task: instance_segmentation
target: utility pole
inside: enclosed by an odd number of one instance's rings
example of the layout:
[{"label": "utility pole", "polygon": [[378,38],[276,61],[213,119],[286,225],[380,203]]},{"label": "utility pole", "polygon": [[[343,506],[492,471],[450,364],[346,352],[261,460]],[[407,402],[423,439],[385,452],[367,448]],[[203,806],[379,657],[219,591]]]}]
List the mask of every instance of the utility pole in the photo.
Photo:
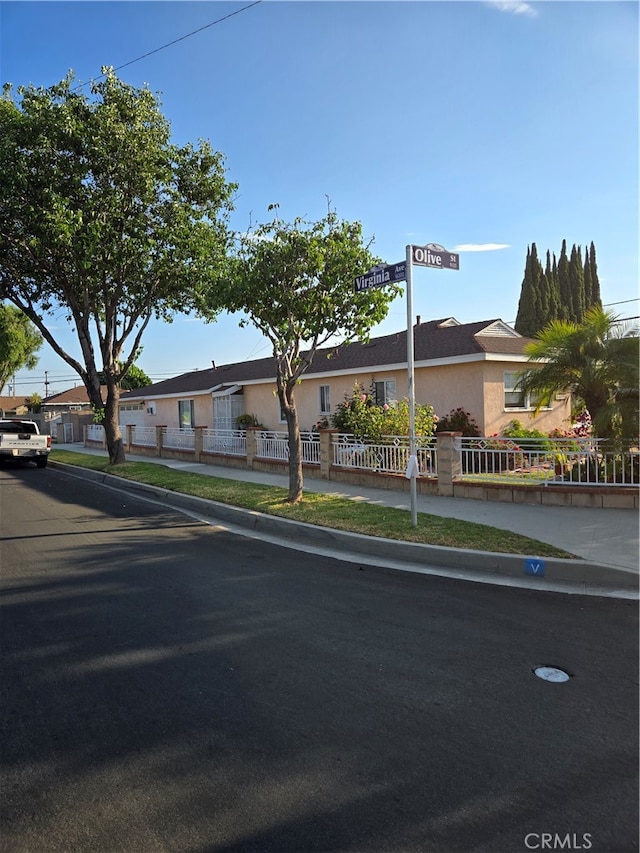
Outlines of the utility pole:
[{"label": "utility pole", "polygon": [[49,396],[48,390],[49,386],[48,375],[48,371],[45,371],[45,383],[44,381],[45,387],[45,398]]}]

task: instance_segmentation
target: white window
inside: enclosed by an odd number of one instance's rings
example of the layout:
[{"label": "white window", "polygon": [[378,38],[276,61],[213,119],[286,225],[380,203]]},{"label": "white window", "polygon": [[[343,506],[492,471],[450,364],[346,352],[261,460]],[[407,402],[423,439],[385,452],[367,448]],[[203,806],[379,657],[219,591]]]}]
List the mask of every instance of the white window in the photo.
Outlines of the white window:
[{"label": "white window", "polygon": [[397,401],[396,392],[396,383],[395,379],[388,379],[390,380],[378,381],[375,382],[375,403],[378,405],[392,404]]},{"label": "white window", "polygon": [[330,401],[330,385],[320,385],[319,388],[319,408],[320,414],[328,414],[331,412]]},{"label": "white window", "polygon": [[506,409],[511,408],[526,408],[524,394],[517,388],[518,382],[518,375],[516,372],[506,371],[504,374],[504,406]]},{"label": "white window", "polygon": [[[527,410],[536,408],[538,397],[531,394],[526,394],[518,388],[519,380],[519,373],[515,371],[504,371],[504,405],[505,409],[523,409]],[[549,406],[545,407],[542,408],[550,408]]]},{"label": "white window", "polygon": [[179,418],[179,425],[180,429],[194,428],[195,417],[194,412],[194,400],[178,400]]}]

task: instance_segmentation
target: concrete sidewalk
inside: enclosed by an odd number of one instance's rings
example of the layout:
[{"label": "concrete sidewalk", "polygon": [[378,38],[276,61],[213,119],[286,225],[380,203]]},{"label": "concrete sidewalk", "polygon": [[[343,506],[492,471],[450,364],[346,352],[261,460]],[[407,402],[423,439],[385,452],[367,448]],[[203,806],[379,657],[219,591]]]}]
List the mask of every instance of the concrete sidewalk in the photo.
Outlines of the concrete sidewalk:
[{"label": "concrete sidewalk", "polygon": [[[612,569],[612,577],[631,577],[636,583],[639,566],[639,519],[636,510],[527,505],[422,495],[418,495],[417,502],[418,512],[480,523],[519,533],[556,546],[596,566]],[[157,463],[175,469],[223,478],[288,488],[287,475],[128,454],[127,460]],[[311,492],[331,493],[410,511],[410,493],[363,487],[306,477],[304,490]],[[105,456],[106,451],[75,444],[60,448]],[[456,549],[435,549],[439,551],[452,551]],[[463,552],[465,556],[480,552]]]}]

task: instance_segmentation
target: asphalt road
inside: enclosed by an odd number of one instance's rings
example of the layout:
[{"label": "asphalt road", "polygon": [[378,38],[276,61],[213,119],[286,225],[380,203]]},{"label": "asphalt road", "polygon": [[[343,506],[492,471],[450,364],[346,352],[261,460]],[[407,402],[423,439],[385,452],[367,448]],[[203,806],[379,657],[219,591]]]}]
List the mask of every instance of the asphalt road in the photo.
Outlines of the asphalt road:
[{"label": "asphalt road", "polygon": [[[114,490],[49,469],[0,468],[2,697],[2,804],[0,832],[3,853],[63,851],[182,851],[226,853],[252,851],[525,851],[531,849],[638,850],[638,603],[496,587],[342,563],[246,538]],[[573,676],[564,685],[542,681],[531,672],[538,664],[562,667]]]}]

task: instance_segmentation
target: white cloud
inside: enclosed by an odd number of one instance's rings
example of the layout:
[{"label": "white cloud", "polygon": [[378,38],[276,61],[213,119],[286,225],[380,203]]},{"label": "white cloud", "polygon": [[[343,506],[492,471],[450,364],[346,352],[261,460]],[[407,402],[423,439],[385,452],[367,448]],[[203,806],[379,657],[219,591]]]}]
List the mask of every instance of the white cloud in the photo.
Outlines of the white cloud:
[{"label": "white cloud", "polygon": [[525,15],[530,17],[534,17],[538,15],[538,10],[529,3],[524,0],[487,0],[488,5],[492,6],[500,11],[518,15]]},{"label": "white cloud", "polygon": [[454,247],[454,252],[476,252],[493,251],[510,248],[510,244],[487,243],[483,244],[462,244]]}]

